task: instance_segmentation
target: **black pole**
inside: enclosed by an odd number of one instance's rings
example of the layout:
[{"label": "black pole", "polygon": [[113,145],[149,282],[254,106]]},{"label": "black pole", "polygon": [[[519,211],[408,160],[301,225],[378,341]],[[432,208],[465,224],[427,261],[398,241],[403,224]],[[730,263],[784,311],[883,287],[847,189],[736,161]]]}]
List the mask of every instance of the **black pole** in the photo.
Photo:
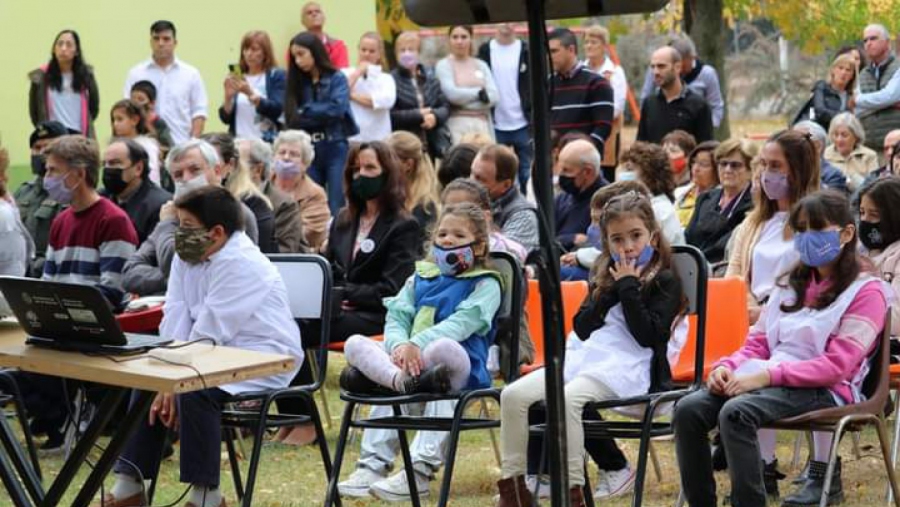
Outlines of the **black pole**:
[{"label": "black pole", "polygon": [[543,331],[545,346],[547,429],[545,440],[548,444],[548,451],[551,479],[551,507],[567,507],[569,503],[564,403],[562,380],[562,356],[564,342],[561,303],[559,252],[556,248],[552,173],[550,155],[550,143],[548,114],[551,108],[547,86],[548,67],[547,62],[547,35],[545,25],[544,0],[526,0],[528,17],[530,56],[530,71],[533,115],[532,121],[535,149],[533,186],[539,210],[541,255],[543,260],[539,278],[539,284],[542,297]]}]

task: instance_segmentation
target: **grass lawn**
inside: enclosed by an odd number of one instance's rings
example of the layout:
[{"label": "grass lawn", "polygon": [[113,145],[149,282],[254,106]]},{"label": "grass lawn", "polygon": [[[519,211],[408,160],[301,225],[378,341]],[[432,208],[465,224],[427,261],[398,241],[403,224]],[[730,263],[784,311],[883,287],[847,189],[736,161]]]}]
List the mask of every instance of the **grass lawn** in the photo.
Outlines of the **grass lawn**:
[{"label": "grass lawn", "polygon": [[[267,442],[263,451],[254,504],[263,507],[313,506],[321,504],[324,498],[325,480],[318,453],[315,447],[291,448]],[[487,431],[463,433],[451,494],[451,505],[458,507],[486,507],[494,505],[495,482],[499,477],[499,472]],[[886,483],[883,470],[877,457],[878,447],[874,432],[865,432],[861,440],[862,458],[854,459],[849,438],[844,440],[844,486],[847,506],[870,506],[883,503]],[[651,472],[644,503],[649,506],[673,505],[678,493],[678,478],[672,441],[655,442],[664,478],[659,483]],[[166,505],[175,501],[185,489],[178,481],[178,459],[168,459],[163,465],[155,505]],[[342,357],[333,354],[328,384],[329,401],[332,412],[332,428],[327,430],[329,446],[333,453],[343,406],[337,395],[337,373],[342,366]],[[790,469],[794,433],[779,434],[779,454],[782,470],[792,478],[800,471]],[[222,463],[222,488],[231,506],[236,504],[232,478],[223,446]],[[63,461],[59,457],[43,459],[44,477],[54,478]],[[352,471],[359,449],[357,440],[344,460],[344,478]],[[347,499],[344,504],[351,506],[386,506],[391,504],[368,499]],[[622,441],[622,445],[631,462],[635,462],[636,444],[630,441]],[[626,496],[604,503],[609,506],[622,507],[630,505],[631,497]],[[718,473],[719,492],[728,491],[728,482],[725,473]],[[439,483],[432,482],[431,496],[424,504],[435,504]],[[793,489],[787,480],[780,483],[783,494]],[[9,499],[0,494],[0,507],[12,506]],[[67,505],[74,497],[68,494],[62,503]],[[83,481],[89,469],[85,466],[80,477]],[[591,464],[591,478],[595,479],[596,469]]]}]

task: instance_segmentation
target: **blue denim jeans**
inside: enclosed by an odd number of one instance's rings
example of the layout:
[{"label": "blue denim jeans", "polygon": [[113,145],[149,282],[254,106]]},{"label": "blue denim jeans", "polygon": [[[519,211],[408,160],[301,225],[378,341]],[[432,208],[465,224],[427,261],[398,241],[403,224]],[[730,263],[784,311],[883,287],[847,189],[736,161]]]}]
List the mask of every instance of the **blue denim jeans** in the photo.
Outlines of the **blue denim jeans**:
[{"label": "blue denim jeans", "polygon": [[734,507],[765,507],[767,502],[763,479],[763,466],[756,432],[760,427],[777,420],[802,414],[819,409],[834,407],[836,403],[830,391],[824,388],[802,388],[768,387],[730,398],[713,394],[704,389],[687,396],[677,403],[673,416],[677,457],[683,488],[689,505],[693,507],[716,507],[716,484],[714,480],[708,434],[714,428],[718,426],[729,467],[732,490],[731,500]]},{"label": "blue denim jeans", "polygon": [[531,167],[533,159],[533,143],[530,132],[530,129],[526,126],[521,129],[513,131],[507,131],[495,130],[495,136],[498,143],[506,145],[512,148],[518,157],[519,163],[518,178],[521,192],[525,195],[527,192],[527,183],[530,177]]},{"label": "blue denim jeans", "polygon": [[325,188],[331,213],[334,217],[344,204],[343,175],[350,144],[345,140],[340,141],[321,141],[314,144],[315,157],[307,172],[314,181]]}]

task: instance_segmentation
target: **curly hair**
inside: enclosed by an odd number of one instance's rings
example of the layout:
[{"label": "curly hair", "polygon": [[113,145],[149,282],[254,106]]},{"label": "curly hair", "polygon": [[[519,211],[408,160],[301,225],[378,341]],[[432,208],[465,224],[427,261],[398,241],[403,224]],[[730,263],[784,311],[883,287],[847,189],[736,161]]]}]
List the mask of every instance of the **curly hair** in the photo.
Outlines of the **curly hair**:
[{"label": "curly hair", "polygon": [[674,203],[674,190],[676,186],[673,175],[670,169],[670,162],[667,154],[661,146],[645,142],[637,141],[621,156],[621,164],[629,163],[634,165],[637,170],[639,180],[647,186],[653,196],[665,195]]}]

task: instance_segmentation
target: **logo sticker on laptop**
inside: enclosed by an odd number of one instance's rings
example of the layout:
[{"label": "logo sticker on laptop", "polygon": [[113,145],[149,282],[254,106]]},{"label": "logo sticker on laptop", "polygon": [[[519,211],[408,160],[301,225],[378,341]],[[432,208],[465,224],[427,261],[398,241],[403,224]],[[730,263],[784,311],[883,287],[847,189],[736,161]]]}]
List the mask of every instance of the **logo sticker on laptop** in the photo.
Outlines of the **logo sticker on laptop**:
[{"label": "logo sticker on laptop", "polygon": [[82,309],[66,308],[73,321],[81,323],[97,324],[98,320],[95,313],[90,310]]}]

